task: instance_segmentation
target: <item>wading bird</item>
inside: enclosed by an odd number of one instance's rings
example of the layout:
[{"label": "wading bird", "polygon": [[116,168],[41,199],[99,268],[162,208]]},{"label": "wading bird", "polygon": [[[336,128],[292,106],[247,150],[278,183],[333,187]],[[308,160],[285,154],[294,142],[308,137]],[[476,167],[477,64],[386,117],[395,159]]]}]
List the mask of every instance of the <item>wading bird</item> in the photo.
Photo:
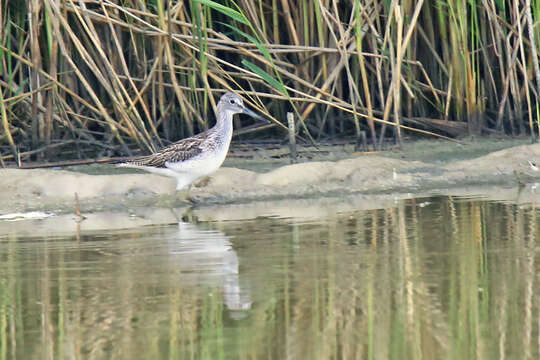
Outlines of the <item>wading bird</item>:
[{"label": "wading bird", "polygon": [[176,190],[182,190],[187,188],[186,200],[192,201],[189,197],[189,190],[194,182],[215,172],[223,163],[227,154],[233,133],[233,114],[243,113],[258,119],[265,120],[245,106],[241,97],[235,93],[227,92],[221,97],[217,107],[217,120],[214,127],[192,137],[186,138],[172,144],[150,155],[138,157],[118,165],[120,166],[141,169],[152,173],[176,178],[177,182]]}]

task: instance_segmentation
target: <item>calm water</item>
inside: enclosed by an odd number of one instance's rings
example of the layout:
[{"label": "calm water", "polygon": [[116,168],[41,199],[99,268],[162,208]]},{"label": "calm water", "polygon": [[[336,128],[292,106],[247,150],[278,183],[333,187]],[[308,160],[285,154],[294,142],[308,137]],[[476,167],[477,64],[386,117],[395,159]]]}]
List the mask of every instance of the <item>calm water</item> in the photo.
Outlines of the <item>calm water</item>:
[{"label": "calm water", "polygon": [[314,220],[270,217],[236,221],[178,223],[104,231],[82,231],[65,234],[0,235],[0,359],[398,359],[534,359],[540,357],[540,240],[540,212],[532,205],[527,206],[445,196],[401,201],[385,209],[346,212]]}]

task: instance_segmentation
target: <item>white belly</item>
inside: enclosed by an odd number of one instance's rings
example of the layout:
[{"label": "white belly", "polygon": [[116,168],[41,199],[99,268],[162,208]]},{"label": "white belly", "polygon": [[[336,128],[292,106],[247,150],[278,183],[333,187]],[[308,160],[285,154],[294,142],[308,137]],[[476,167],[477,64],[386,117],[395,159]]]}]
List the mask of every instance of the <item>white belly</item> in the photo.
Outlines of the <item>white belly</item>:
[{"label": "white belly", "polygon": [[223,163],[227,154],[232,136],[232,114],[230,114],[230,118],[226,120],[224,124],[217,130],[221,135],[218,140],[215,135],[204,140],[209,142],[200,147],[205,150],[191,159],[178,162],[165,162],[165,168],[155,168],[150,166],[122,165],[142,169],[161,175],[173,177],[177,179],[177,190],[181,190],[187,187],[199,179],[214,173]]},{"label": "white belly", "polygon": [[225,159],[228,150],[228,146],[227,149],[222,149],[218,152],[208,153],[204,153],[189,160],[173,163],[167,163],[165,164],[168,169],[173,171],[176,175],[177,181],[177,190],[183,189],[197,180],[213,173],[221,166]]},{"label": "white belly", "polygon": [[166,162],[166,167],[171,170],[184,173],[187,172],[195,174],[200,174],[201,176],[205,176],[214,172],[221,166],[225,159],[227,151],[222,151],[215,153],[204,153],[191,159],[180,162]]}]

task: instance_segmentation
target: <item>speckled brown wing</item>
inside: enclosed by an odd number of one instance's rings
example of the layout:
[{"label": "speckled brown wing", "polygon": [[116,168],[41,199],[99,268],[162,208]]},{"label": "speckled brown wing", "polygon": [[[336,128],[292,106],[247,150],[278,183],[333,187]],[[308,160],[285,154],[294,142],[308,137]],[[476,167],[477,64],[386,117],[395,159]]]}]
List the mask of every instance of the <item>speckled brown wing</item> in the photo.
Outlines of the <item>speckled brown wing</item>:
[{"label": "speckled brown wing", "polygon": [[161,168],[166,167],[166,162],[181,162],[192,158],[204,151],[201,146],[203,139],[197,136],[195,137],[187,138],[179,141],[168,146],[153,154],[136,158],[127,162],[127,164],[139,166],[149,166]]}]

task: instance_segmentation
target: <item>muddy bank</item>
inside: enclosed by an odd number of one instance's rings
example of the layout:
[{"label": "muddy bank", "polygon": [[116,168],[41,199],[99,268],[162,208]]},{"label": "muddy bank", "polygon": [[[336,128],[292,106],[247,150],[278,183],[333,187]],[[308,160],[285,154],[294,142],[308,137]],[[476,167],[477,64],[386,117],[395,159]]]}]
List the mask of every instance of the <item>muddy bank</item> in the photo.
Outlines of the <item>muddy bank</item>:
[{"label": "muddy bank", "polygon": [[[498,185],[515,186],[519,182],[532,183],[540,179],[540,171],[535,171],[527,162],[540,163],[540,144],[516,146],[467,160],[449,160],[443,163],[401,159],[381,154],[368,155],[364,154],[336,161],[314,161],[282,166],[265,173],[242,169],[223,167],[207,180],[193,188],[192,196],[199,201],[200,206],[272,200],[329,196],[340,198],[361,195],[408,193],[419,193],[434,189],[445,189],[473,185]],[[0,214],[33,210],[47,210],[59,213],[69,213],[74,207],[74,193],[78,194],[82,211],[91,212],[153,206],[172,208],[182,206],[182,194],[175,193],[175,180],[142,172],[119,175],[116,168],[110,166],[106,169],[111,175],[93,175],[63,170],[34,170],[0,169]]]},{"label": "muddy bank", "polygon": [[486,201],[500,201],[516,203],[523,207],[533,207],[540,202],[540,192],[531,184],[520,188],[503,186],[467,186],[451,189],[411,193],[371,194],[358,194],[346,197],[335,197],[254,201],[247,203],[233,203],[191,208],[184,206],[174,208],[147,206],[133,206],[84,213],[85,219],[82,221],[72,213],[56,213],[52,211],[40,211],[0,215],[0,235],[32,236],[37,234],[55,236],[72,236],[77,237],[83,234],[91,234],[106,231],[128,231],[142,226],[175,224],[181,221],[195,222],[200,221],[228,221],[254,219],[260,217],[280,218],[284,221],[301,222],[315,222],[331,219],[358,211],[393,208],[401,205],[403,200],[411,199],[420,206],[430,205],[433,196],[452,195],[457,202],[461,198],[474,198]]}]

